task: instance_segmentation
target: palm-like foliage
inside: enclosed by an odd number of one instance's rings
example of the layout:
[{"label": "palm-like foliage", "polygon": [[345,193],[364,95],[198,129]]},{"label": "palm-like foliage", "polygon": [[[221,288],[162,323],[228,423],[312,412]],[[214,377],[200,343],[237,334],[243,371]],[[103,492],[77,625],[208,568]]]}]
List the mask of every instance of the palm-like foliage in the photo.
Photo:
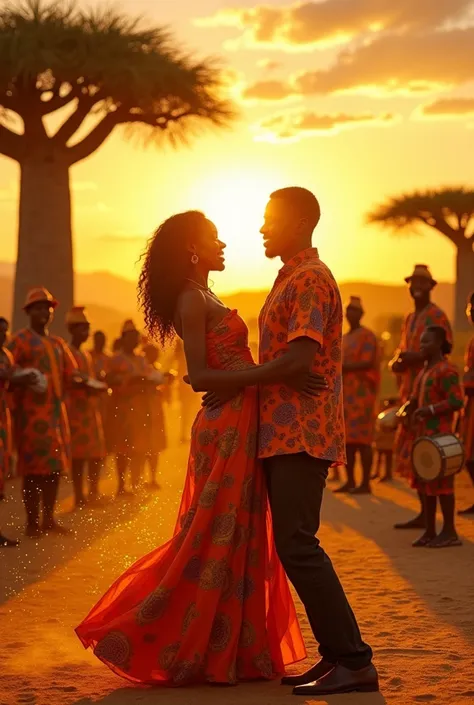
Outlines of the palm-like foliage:
[{"label": "palm-like foliage", "polygon": [[368,223],[378,223],[392,228],[399,231],[421,223],[428,225],[445,235],[457,246],[462,243],[463,239],[472,238],[474,221],[474,191],[462,187],[457,188],[447,188],[440,190],[432,190],[403,195],[391,199],[371,212],[368,216]]},{"label": "palm-like foliage", "polygon": [[[55,148],[67,149],[68,163],[72,164],[94,152],[118,124],[141,124],[154,139],[164,136],[173,142],[184,138],[205,123],[222,124],[232,116],[230,105],[220,97],[222,85],[221,74],[212,60],[194,61],[177,48],[168,32],[161,28],[142,28],[140,22],[110,9],[85,13],[75,10],[75,3],[62,1],[46,4],[41,0],[26,0],[20,3],[8,3],[0,13],[0,105],[3,109],[1,116],[0,151],[20,162],[30,133],[37,142],[38,137],[47,138],[43,117],[67,106],[74,109],[51,138]],[[93,118],[94,125],[89,134],[78,143],[71,145],[71,139],[88,118]],[[14,116],[20,116],[25,126],[24,140],[7,127],[9,118],[13,126]]]},{"label": "palm-like foliage", "polygon": [[464,314],[466,298],[474,286],[474,190],[461,187],[455,187],[436,190],[431,190],[398,196],[379,206],[367,216],[368,223],[385,225],[397,232],[404,231],[416,233],[418,224],[427,225],[447,237],[457,247],[457,262],[456,313],[455,317],[456,327],[462,330],[467,326]]}]

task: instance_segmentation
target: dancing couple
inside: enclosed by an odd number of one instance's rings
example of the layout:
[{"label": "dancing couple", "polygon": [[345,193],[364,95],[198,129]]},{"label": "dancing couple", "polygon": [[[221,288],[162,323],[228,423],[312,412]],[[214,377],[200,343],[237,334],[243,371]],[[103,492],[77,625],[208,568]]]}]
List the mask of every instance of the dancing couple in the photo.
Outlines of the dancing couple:
[{"label": "dancing couple", "polygon": [[346,460],[341,384],[342,306],[337,284],[310,241],[321,214],[316,197],[305,189],[293,187],[273,192],[267,205],[261,231],[267,258],[281,257],[283,266],[260,314],[260,364],[255,364],[248,347],[248,330],[236,311],[227,309],[208,287],[208,272],[224,270],[224,247],[213,224],[199,211],[173,215],[158,228],[146,251],[139,283],[139,294],[149,334],[166,344],[177,334],[183,341],[190,383],[195,392],[204,392],[203,406],[194,422],[187,475],[174,537],[130,567],[106,593],[76,630],[83,644],[116,673],[138,684],[177,686],[198,683],[234,684],[241,680],[272,679],[284,674],[286,666],[306,658],[306,653],[287,579],[292,583],[305,608],[322,659],[307,672],[281,679],[299,696],[378,690],[378,679],[370,648],[362,639],[357,623],[332,564],[317,540],[321,505],[329,465]]}]

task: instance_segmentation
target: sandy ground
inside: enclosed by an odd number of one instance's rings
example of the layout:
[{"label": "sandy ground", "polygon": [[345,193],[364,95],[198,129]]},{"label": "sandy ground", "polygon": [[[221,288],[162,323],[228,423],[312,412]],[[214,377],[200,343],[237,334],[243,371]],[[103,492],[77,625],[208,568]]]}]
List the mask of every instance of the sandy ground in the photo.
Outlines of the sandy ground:
[{"label": "sandy ground", "polygon": [[[82,647],[72,631],[102,592],[127,565],[168,538],[176,515],[188,449],[174,445],[162,458],[162,492],[131,502],[111,505],[104,509],[68,516],[71,506],[70,485],[64,483],[60,508],[63,521],[77,530],[75,536],[64,538],[47,537],[36,543],[24,539],[20,549],[0,551],[0,705],[91,705],[129,705],[133,703],[173,705],[288,705],[299,701],[317,705],[405,705],[422,702],[453,705],[474,703],[474,520],[460,520],[458,528],[465,546],[447,551],[415,550],[410,547],[411,533],[393,531],[392,524],[409,516],[415,505],[411,492],[400,483],[375,486],[375,497],[343,498],[327,491],[321,539],[336,566],[357,615],[364,635],[373,647],[381,679],[381,694],[335,696],[319,701],[297,698],[277,683],[253,684],[224,689],[207,686],[177,690],[137,688],[116,677]],[[23,516],[18,484],[11,484],[11,499],[0,508],[2,526],[12,535],[21,536]],[[459,503],[474,502],[474,492],[463,475],[459,479]],[[315,647],[300,605],[299,610],[312,660],[316,658]],[[112,476],[105,478],[102,490],[112,493],[115,485]]]}]

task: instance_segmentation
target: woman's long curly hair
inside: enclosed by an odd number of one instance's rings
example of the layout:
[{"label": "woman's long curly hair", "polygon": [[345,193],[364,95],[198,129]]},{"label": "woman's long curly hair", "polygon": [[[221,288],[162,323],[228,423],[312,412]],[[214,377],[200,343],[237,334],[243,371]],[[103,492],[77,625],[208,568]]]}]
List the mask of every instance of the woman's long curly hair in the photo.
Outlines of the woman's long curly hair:
[{"label": "woman's long curly hair", "polygon": [[163,346],[174,338],[175,334],[174,320],[178,298],[186,285],[186,278],[192,275],[191,253],[188,247],[199,238],[199,233],[209,227],[209,222],[201,211],[189,211],[174,215],[163,222],[155,232],[142,256],[142,266],[138,284],[138,297],[140,308],[143,312],[147,331],[152,338],[158,339]]}]

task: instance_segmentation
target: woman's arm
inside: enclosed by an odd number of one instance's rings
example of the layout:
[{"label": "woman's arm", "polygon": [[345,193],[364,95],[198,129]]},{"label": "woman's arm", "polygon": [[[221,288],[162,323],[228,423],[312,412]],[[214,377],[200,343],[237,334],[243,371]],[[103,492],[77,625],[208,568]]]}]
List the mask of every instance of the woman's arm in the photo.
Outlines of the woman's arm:
[{"label": "woman's arm", "polygon": [[[213,370],[207,366],[206,339],[207,308],[204,294],[196,290],[189,290],[182,294],[178,308],[178,316],[182,335],[190,382],[194,391],[238,392],[242,387],[283,382],[301,387],[306,387],[305,381],[309,379],[311,364],[314,356],[319,348],[319,344],[309,339],[305,338],[290,343],[288,352],[277,359],[263,365],[250,366],[241,370]],[[317,379],[323,377],[314,375],[309,385],[314,390],[327,388],[321,381],[318,386]]]}]

